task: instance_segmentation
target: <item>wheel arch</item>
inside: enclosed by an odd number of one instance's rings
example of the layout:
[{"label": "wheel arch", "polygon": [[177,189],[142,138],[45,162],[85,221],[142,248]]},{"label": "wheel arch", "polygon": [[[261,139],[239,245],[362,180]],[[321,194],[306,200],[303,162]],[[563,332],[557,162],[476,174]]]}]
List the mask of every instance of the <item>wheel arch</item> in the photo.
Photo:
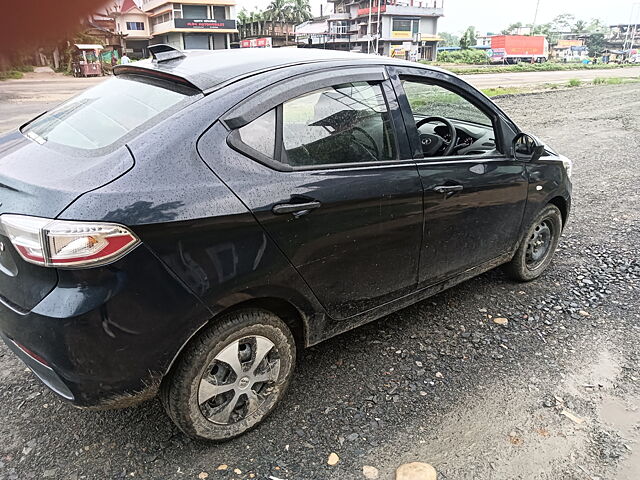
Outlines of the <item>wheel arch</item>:
[{"label": "wheel arch", "polygon": [[195,330],[191,335],[180,347],[176,352],[171,362],[164,372],[163,379],[168,377],[174,366],[185,350],[198,336],[203,329],[210,325],[222,316],[238,311],[249,309],[262,309],[277,315],[289,328],[294,338],[297,349],[302,350],[308,345],[308,321],[306,315],[290,302],[281,298],[270,296],[266,296],[243,300],[222,309],[212,316]]},{"label": "wheel arch", "polygon": [[556,206],[560,211],[562,219],[562,224],[563,230],[568,218],[569,210],[569,206],[565,198],[561,196],[556,196],[549,200],[548,204],[552,204]]}]

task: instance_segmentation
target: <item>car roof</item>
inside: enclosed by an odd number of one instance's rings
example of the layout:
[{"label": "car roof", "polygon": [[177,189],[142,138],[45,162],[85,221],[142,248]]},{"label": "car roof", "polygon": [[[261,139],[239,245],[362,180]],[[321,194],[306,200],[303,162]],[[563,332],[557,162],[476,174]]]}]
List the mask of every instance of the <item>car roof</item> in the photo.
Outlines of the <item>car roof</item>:
[{"label": "car roof", "polygon": [[243,49],[211,50],[190,50],[178,51],[182,54],[176,58],[160,61],[144,60],[130,64],[116,66],[113,74],[143,74],[173,77],[184,80],[198,89],[206,93],[236,80],[264,72],[289,66],[327,62],[342,62],[356,64],[407,64],[429,68],[423,65],[374,55],[310,48],[272,48],[256,49]]}]

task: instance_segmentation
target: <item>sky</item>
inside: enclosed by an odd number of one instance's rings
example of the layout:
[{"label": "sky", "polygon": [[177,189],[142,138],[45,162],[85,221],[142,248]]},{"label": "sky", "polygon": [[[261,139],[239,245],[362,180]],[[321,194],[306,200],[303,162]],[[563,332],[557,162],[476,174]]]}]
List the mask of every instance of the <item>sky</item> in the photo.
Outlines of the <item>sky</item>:
[{"label": "sky", "polygon": [[[442,32],[459,33],[465,30],[468,26],[473,25],[480,32],[498,32],[510,24],[520,21],[525,24],[533,22],[537,0],[444,0],[444,16],[439,21],[438,30]],[[594,18],[599,18],[607,24],[629,23],[632,5],[638,0],[540,0],[537,23],[546,23],[559,14],[570,13],[580,19],[588,21]],[[236,0],[239,8],[245,7],[248,11],[254,8],[264,9],[271,0]],[[326,2],[322,0],[310,0],[313,15],[319,15],[321,3],[325,5],[326,12]],[[640,23],[640,4],[635,9],[634,15],[636,22]]]}]

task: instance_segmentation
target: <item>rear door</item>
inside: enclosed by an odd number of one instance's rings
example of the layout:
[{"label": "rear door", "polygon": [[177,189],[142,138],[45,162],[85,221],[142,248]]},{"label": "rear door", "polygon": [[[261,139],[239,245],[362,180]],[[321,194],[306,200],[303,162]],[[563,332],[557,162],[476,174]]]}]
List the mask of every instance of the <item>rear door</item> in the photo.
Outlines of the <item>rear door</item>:
[{"label": "rear door", "polygon": [[[482,97],[461,81],[447,74],[418,68],[392,67],[390,71],[403,111],[408,133],[416,152],[418,168],[424,189],[424,236],[422,241],[419,282],[423,286],[437,283],[471,268],[491,262],[505,255],[517,242],[526,201],[527,189],[525,165],[511,157],[506,142],[509,135],[497,109],[493,110],[489,101]],[[422,132],[446,134],[446,128],[436,122],[417,129],[416,122],[430,116],[444,117],[453,123],[458,133],[458,148],[448,156],[426,155],[428,148],[420,143],[421,138],[428,141],[434,137],[428,135],[421,137]]]},{"label": "rear door", "polygon": [[[260,97],[252,100],[246,111],[254,111],[256,104],[266,110],[259,118],[237,122],[238,117],[229,120],[228,125],[244,124],[231,133],[230,142],[242,158],[233,161],[244,171],[223,179],[248,206],[308,284],[332,318],[342,319],[364,312],[416,289],[419,251],[422,232],[422,189],[420,177],[408,146],[406,134],[393,90],[385,77],[384,68],[332,70],[275,86],[271,92],[283,92],[274,103]],[[207,160],[207,152],[201,149],[201,154],[216,170],[214,157]],[[242,160],[254,163],[254,168],[243,166]]]}]

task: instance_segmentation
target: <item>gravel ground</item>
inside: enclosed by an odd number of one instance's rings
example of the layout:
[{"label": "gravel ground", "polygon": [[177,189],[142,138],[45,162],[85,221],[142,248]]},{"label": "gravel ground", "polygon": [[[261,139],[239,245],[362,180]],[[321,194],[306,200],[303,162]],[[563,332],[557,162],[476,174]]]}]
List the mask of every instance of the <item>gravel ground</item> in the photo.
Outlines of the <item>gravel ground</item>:
[{"label": "gravel ground", "polygon": [[[0,347],[0,479],[54,478],[259,479],[361,479],[363,465],[377,467],[381,479],[391,479],[393,470],[401,463],[417,460],[433,463],[442,479],[615,479],[636,480],[640,469],[640,190],[638,169],[640,85],[632,84],[559,91],[497,99],[498,103],[526,130],[536,134],[574,160],[574,210],[553,265],[540,280],[523,285],[511,282],[497,269],[412,307],[328,341],[303,353],[287,399],[263,426],[241,438],[222,445],[193,442],[175,430],[156,401],[122,411],[100,412],[79,411],[55,399],[4,347]],[[327,466],[327,457],[334,451],[341,459],[336,466]],[[508,319],[503,326],[494,321],[495,317]]]}]

